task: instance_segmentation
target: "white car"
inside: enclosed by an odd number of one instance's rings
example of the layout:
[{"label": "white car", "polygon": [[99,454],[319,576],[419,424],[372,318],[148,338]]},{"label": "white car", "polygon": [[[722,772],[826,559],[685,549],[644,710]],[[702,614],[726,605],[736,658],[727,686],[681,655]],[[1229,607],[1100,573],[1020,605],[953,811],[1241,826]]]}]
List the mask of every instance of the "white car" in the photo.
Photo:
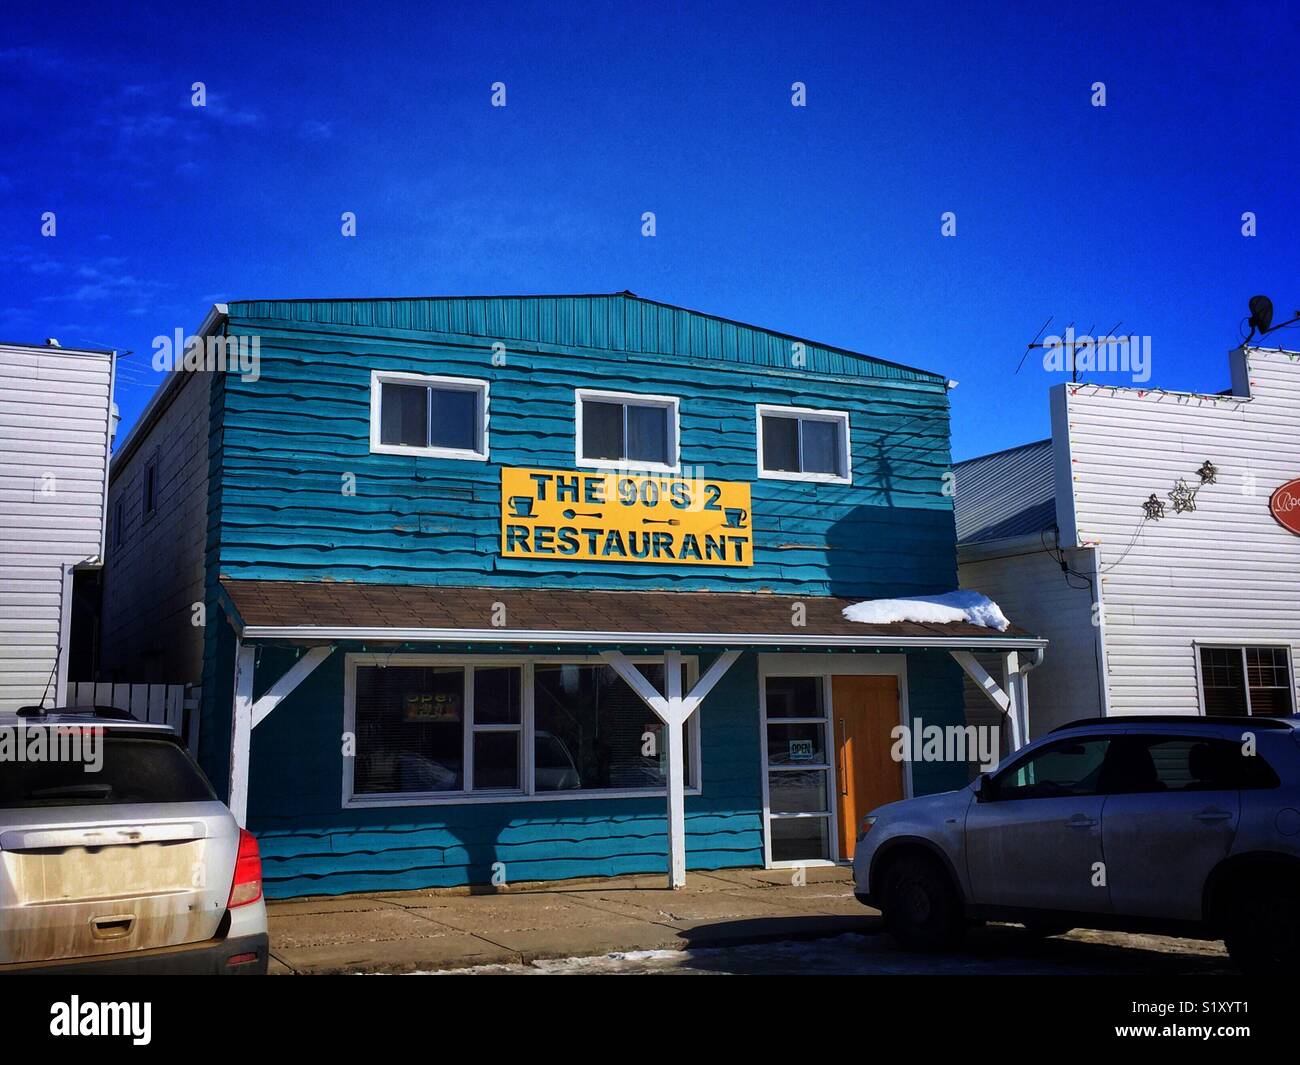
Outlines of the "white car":
[{"label": "white car", "polygon": [[265,974],[268,962],[267,918],[256,838],[240,827],[175,734],[163,726],[144,724],[113,708],[31,709],[0,715],[0,972],[93,973],[144,973]]}]

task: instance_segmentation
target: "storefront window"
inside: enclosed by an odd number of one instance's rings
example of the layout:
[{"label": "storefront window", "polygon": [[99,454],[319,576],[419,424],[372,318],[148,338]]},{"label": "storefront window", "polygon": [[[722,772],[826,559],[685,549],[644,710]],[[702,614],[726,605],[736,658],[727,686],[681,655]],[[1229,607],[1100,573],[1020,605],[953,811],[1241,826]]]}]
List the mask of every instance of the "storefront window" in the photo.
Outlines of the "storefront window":
[{"label": "storefront window", "polygon": [[[575,664],[537,664],[534,675],[535,765],[535,788],[536,792],[596,789],[629,790],[665,788],[667,777],[667,754],[662,722],[611,667]],[[641,664],[640,672],[662,693],[664,669],[660,664]],[[687,779],[691,779],[689,743],[685,753]]]},{"label": "storefront window", "polygon": [[472,717],[474,729],[472,760],[473,789],[477,791],[500,790],[517,790],[521,788],[522,748],[522,668],[511,667],[473,668]]},{"label": "storefront window", "polygon": [[357,746],[353,790],[358,794],[460,791],[463,783],[465,669],[458,667],[365,666],[356,671],[356,724]]},{"label": "storefront window", "polygon": [[[664,724],[611,667],[596,663],[533,662],[532,699],[526,698],[526,664],[418,664],[409,656],[388,656],[355,664],[352,712],[357,751],[351,764],[352,794],[359,798],[400,796],[515,795],[573,792],[663,790],[666,786],[668,766]],[[664,665],[642,662],[637,667],[657,691],[664,692]],[[692,726],[687,724],[684,753],[686,780],[693,781]],[[526,771],[531,738],[532,780]],[[690,690],[683,665],[682,691]]]}]

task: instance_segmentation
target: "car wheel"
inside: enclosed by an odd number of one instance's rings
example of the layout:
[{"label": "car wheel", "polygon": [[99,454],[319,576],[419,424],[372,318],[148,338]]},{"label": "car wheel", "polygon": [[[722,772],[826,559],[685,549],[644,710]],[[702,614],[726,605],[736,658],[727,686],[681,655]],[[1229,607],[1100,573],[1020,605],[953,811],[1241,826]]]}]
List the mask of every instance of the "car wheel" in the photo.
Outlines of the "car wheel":
[{"label": "car wheel", "polygon": [[1024,923],[1023,927],[1026,934],[1034,938],[1041,939],[1048,938],[1064,934],[1072,930],[1074,926],[1069,924],[1057,922],[1058,923],[1033,921]]},{"label": "car wheel", "polygon": [[881,901],[885,925],[890,934],[906,947],[923,950],[937,950],[954,945],[959,942],[965,927],[961,902],[946,872],[932,858],[910,855],[899,859],[889,866],[885,873]]},{"label": "car wheel", "polygon": [[1225,947],[1235,965],[1247,974],[1277,975],[1293,972],[1300,959],[1300,883],[1277,877],[1261,883],[1257,882],[1232,894],[1228,913],[1223,923]]}]

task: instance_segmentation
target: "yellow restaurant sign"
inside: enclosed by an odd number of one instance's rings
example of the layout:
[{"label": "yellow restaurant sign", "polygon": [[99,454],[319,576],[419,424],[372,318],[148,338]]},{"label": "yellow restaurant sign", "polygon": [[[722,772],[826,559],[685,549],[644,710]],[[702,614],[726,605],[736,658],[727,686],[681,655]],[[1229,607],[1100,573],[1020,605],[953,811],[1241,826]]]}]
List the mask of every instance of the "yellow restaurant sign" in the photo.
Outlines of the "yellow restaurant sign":
[{"label": "yellow restaurant sign", "polygon": [[502,556],[518,558],[568,558],[579,560],[737,566],[752,566],[752,530],[749,483],[680,478],[672,475],[501,468]]}]

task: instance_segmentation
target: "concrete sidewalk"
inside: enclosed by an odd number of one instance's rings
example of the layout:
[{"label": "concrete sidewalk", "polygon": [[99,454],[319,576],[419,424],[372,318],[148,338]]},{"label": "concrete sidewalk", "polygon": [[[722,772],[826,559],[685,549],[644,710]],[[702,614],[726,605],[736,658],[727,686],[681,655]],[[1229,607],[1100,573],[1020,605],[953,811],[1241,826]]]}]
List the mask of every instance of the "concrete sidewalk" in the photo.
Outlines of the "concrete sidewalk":
[{"label": "concrete sidewalk", "polygon": [[879,927],[877,912],[862,906],[853,896],[850,870],[836,867],[802,869],[806,884],[794,886],[794,870],[746,869],[688,873],[686,889],[667,890],[663,874],[512,885],[502,889],[440,889],[301,899],[268,903],[273,974],[388,973],[460,968],[489,964],[525,964],[536,959],[587,956],[636,950],[679,949],[837,935]]}]

